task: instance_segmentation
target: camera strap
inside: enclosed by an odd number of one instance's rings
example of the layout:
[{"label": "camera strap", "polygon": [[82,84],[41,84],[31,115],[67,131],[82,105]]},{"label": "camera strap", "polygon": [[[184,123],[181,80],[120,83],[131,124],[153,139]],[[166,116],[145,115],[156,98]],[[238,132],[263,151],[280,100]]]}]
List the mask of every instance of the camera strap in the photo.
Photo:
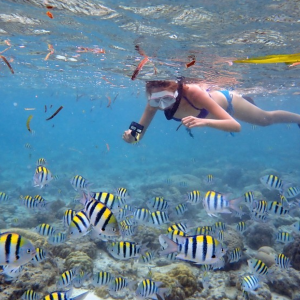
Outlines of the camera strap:
[{"label": "camera strap", "polygon": [[171,108],[167,109],[164,110],[164,113],[167,120],[171,120],[176,112],[179,106],[181,100],[183,88],[183,82],[182,77],[178,83],[178,87],[177,92],[178,90],[178,96],[177,94],[176,100],[174,104]]}]

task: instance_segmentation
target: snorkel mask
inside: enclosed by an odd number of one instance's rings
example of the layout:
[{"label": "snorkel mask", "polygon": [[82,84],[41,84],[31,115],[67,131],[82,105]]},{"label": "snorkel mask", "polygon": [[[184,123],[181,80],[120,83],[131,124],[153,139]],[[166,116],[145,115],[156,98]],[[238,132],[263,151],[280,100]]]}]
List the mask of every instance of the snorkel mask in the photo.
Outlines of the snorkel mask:
[{"label": "snorkel mask", "polygon": [[175,93],[168,91],[160,91],[162,92],[152,93],[148,98],[149,105],[153,107],[158,107],[164,110],[164,109],[169,107],[173,104],[174,104],[178,95],[178,94],[177,90]]}]

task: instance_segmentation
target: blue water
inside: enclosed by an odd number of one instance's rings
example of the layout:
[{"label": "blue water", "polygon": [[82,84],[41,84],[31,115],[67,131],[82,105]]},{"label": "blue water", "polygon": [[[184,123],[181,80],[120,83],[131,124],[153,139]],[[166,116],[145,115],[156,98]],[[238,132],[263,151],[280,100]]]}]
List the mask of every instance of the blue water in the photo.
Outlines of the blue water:
[{"label": "blue water", "polygon": [[[0,52],[10,48],[2,53],[10,62],[16,74],[11,74],[4,62],[0,59],[1,122],[0,141],[0,190],[12,196],[16,203],[21,195],[40,193],[52,200],[59,198],[68,204],[76,194],[68,181],[75,175],[82,175],[93,184],[93,188],[113,192],[116,187],[127,187],[138,205],[142,205],[157,188],[172,196],[174,186],[183,194],[194,189],[205,190],[202,181],[208,173],[216,174],[223,182],[219,187],[221,192],[234,192],[237,196],[242,195],[247,186],[258,185],[261,174],[268,168],[299,185],[300,177],[299,171],[300,129],[295,125],[278,124],[268,127],[257,127],[241,122],[242,131],[233,136],[226,132],[205,128],[192,129],[193,139],[183,127],[176,131],[178,122],[166,120],[162,112],[158,112],[142,141],[135,145],[126,144],[122,139],[122,135],[132,121],[138,122],[146,105],[145,80],[172,79],[183,76],[190,80],[207,82],[219,89],[227,88],[253,97],[257,105],[264,110],[286,110],[300,114],[299,87],[299,66],[291,67],[284,64],[258,65],[227,64],[235,58],[252,57],[275,54],[290,54],[299,52],[298,42],[295,38],[299,31],[299,5],[297,1],[264,1],[260,4],[252,1],[174,1],[129,1],[73,1],[66,5],[59,1],[47,1],[56,8],[51,10],[55,19],[50,19],[46,14],[47,9],[37,1],[14,1],[2,0],[0,14]],[[42,190],[32,187],[32,181],[37,159],[45,157],[53,175],[58,175],[59,179]],[[151,62],[146,65],[133,82],[131,76],[142,57],[135,49],[136,44],[150,57]],[[99,48],[105,49],[106,54],[78,53],[78,47]],[[187,69],[185,65],[191,54],[196,57],[196,65]],[[100,4],[112,10],[98,17]],[[55,52],[45,61],[49,44],[53,45]],[[33,116],[29,126],[34,133],[27,131],[26,124],[29,114]],[[58,60],[57,55],[74,58],[78,61]],[[64,107],[53,119],[46,121],[60,106]],[[188,182],[189,175],[196,176],[196,181]],[[50,32],[37,34],[36,30],[47,30]],[[29,111],[24,108],[35,108]],[[171,183],[165,184],[171,178]]]}]

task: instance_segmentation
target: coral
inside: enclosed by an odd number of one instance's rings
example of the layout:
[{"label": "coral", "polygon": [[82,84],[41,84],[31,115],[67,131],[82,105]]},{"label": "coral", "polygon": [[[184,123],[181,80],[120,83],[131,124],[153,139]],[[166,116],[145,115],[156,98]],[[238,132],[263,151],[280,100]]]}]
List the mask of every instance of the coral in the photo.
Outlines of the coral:
[{"label": "coral", "polygon": [[299,272],[292,268],[290,268],[286,270],[281,269],[277,267],[272,267],[272,282],[268,282],[268,284],[271,290],[279,294],[287,296],[293,299],[298,295],[299,295],[300,277],[300,276]]},{"label": "coral", "polygon": [[164,274],[158,273],[153,273],[153,280],[163,282],[164,286],[170,288],[170,294],[164,298],[167,300],[183,300],[193,295],[197,290],[197,280],[195,276],[191,270],[187,265],[183,264],[179,264],[168,272]]},{"label": "coral", "polygon": [[93,271],[93,262],[91,258],[86,254],[80,251],[75,251],[68,255],[65,261],[64,266],[66,270],[69,270],[76,267],[80,267],[80,269],[88,273],[92,273]]},{"label": "coral", "polygon": [[265,263],[268,267],[270,267],[275,263],[275,259],[276,252],[273,248],[266,246],[259,248],[256,253],[255,258],[260,260]]},{"label": "coral", "polygon": [[103,287],[97,287],[94,292],[96,296],[98,296],[100,299],[107,298],[108,294],[108,290],[106,286],[101,286]]},{"label": "coral", "polygon": [[297,270],[300,270],[300,235],[296,236],[293,242],[288,244],[284,246],[283,251],[283,252],[286,256],[290,258],[292,265],[293,268]]},{"label": "coral", "polygon": [[256,250],[263,246],[273,246],[274,244],[274,240],[273,235],[274,237],[274,231],[268,224],[260,223],[256,223],[250,227],[245,233],[246,242],[249,247]]}]

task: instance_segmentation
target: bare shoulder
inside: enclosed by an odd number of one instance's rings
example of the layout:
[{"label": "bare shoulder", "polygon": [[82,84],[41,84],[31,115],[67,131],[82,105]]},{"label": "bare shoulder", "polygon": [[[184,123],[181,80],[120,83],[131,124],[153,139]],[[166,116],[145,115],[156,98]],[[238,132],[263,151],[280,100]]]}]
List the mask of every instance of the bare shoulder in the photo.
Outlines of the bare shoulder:
[{"label": "bare shoulder", "polygon": [[198,98],[204,95],[205,93],[206,95],[206,91],[200,86],[196,84],[188,84],[187,94],[189,97],[190,98]]}]

